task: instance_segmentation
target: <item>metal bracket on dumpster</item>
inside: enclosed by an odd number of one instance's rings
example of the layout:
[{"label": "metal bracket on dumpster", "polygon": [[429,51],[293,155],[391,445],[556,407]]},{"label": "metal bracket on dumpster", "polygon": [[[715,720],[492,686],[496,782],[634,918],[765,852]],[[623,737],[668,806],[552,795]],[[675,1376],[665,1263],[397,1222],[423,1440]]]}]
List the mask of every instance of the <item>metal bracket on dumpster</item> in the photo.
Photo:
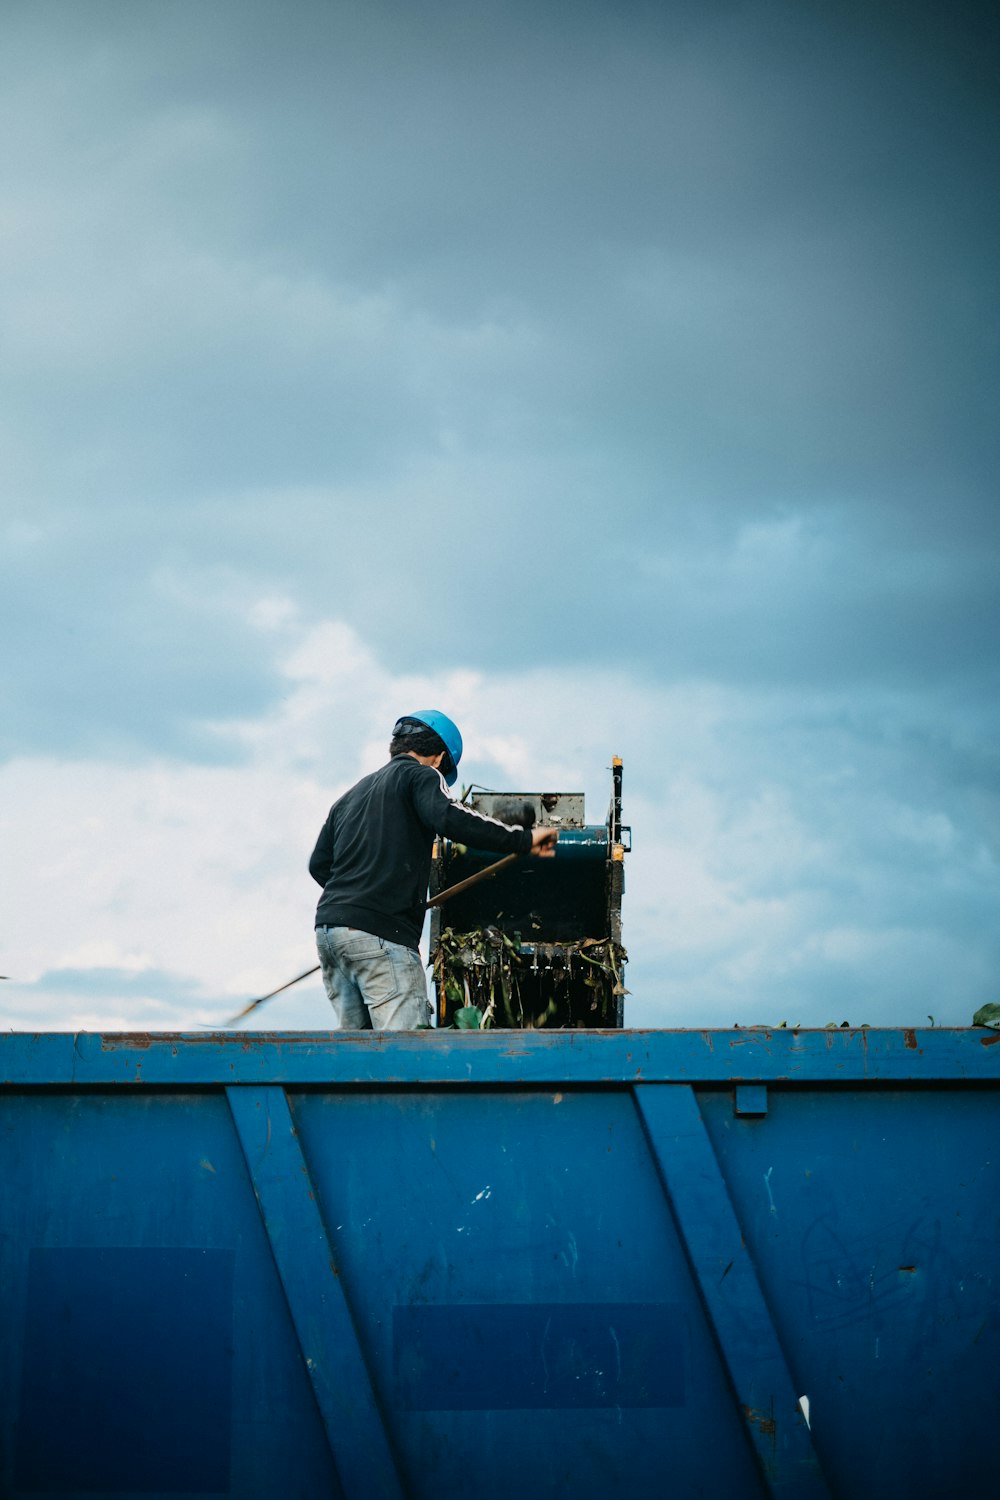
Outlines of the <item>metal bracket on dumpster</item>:
[{"label": "metal bracket on dumpster", "polygon": [[770,1496],[784,1500],[831,1500],[780,1342],[692,1086],[675,1084],[644,1084],[635,1086],[634,1093],[658,1171],[674,1213],[689,1262],[720,1349]]},{"label": "metal bracket on dumpster", "polygon": [[738,1116],[763,1116],[767,1114],[768,1108],[768,1099],[767,1088],[766,1084],[737,1084],[735,1090],[734,1113]]},{"label": "metal bracket on dumpster", "polygon": [[232,1115],[346,1500],[402,1500],[403,1493],[385,1427],[317,1203],[284,1088],[236,1086],[226,1089]]}]

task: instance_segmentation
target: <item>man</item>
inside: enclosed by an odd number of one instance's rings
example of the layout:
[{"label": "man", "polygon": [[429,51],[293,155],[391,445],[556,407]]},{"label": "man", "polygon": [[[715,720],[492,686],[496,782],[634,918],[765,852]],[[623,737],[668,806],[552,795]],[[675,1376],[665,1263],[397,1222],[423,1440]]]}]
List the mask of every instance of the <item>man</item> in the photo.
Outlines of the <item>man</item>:
[{"label": "man", "polygon": [[430,1024],[431,1009],[418,948],[424,917],[434,835],[440,834],[484,850],[550,856],[555,853],[556,829],[512,827],[453,801],[446,790],[455,783],[463,746],[456,724],[439,710],[421,710],[395,722],[387,765],[360,780],[334,804],[316,843],[308,869],[323,889],[316,916],[316,936],[324,983],[341,1029],[413,1029]]}]

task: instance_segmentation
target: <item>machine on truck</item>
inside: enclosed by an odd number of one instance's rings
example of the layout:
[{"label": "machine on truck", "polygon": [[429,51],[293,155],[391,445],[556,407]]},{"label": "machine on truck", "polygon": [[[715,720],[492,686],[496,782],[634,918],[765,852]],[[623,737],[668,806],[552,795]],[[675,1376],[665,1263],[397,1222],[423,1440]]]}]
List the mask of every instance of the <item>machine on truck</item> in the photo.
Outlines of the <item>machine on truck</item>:
[{"label": "machine on truck", "polygon": [[[465,798],[476,811],[503,821],[558,828],[559,837],[554,860],[510,858],[497,862],[492,854],[442,839],[436,841],[431,876],[431,947],[438,1025],[463,1024],[463,1012],[476,1025],[513,1028],[622,1028],[625,996],[621,913],[625,856],[631,848],[631,830],[622,823],[622,760],[615,756],[612,766],[612,795],[605,823],[587,824],[583,793],[512,793],[470,788]],[[433,904],[447,892],[453,892],[441,906]]]}]

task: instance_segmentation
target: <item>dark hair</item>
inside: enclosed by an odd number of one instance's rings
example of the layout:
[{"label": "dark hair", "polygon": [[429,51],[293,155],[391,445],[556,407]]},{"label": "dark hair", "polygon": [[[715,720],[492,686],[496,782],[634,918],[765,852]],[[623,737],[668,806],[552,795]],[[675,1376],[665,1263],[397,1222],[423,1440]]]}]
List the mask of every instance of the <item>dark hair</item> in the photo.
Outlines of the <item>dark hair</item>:
[{"label": "dark hair", "polygon": [[394,736],[389,747],[390,758],[411,752],[421,755],[433,756],[443,752],[447,754],[447,748],[435,731],[425,728],[422,732]]},{"label": "dark hair", "polygon": [[450,767],[451,759],[447,746],[436,732],[419,721],[403,718],[395,724],[389,750],[391,758],[412,752],[424,756],[433,757],[443,752],[445,758],[441,769],[445,771]]}]

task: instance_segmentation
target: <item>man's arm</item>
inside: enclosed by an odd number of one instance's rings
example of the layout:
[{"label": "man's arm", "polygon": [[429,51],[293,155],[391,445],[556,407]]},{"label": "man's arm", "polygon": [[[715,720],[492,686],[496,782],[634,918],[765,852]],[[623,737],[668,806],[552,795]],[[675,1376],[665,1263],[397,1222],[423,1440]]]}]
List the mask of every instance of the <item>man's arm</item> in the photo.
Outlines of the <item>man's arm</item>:
[{"label": "man's arm", "polygon": [[440,774],[430,766],[418,766],[417,770],[412,782],[414,803],[418,816],[430,832],[443,835],[476,848],[504,854],[538,852],[554,853],[554,829],[533,830],[507,824],[453,801],[447,794]]},{"label": "man's arm", "polygon": [[325,887],[332,871],[334,843],[333,842],[332,811],[320,832],[309,862],[309,872],[321,887]]}]

